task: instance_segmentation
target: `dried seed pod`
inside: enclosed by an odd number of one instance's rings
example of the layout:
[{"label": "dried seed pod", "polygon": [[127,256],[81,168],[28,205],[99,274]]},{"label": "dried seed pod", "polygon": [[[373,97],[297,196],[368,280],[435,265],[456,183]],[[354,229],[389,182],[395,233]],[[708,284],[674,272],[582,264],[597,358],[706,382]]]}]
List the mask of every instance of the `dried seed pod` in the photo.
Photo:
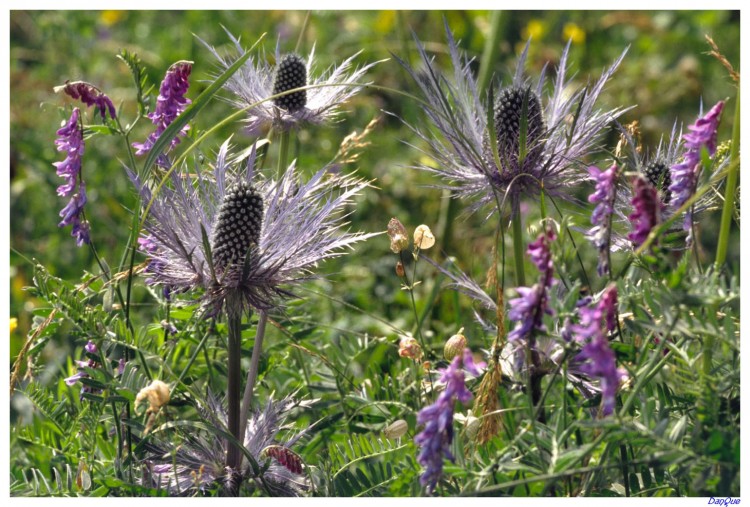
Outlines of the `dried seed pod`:
[{"label": "dried seed pod", "polygon": [[387,233],[391,241],[390,247],[393,253],[398,253],[407,248],[409,243],[406,230],[402,223],[397,218],[393,218],[388,222]]},{"label": "dried seed pod", "polygon": [[405,270],[402,262],[398,261],[396,265],[396,272],[397,276],[402,278],[405,277]]},{"label": "dried seed pod", "polygon": [[450,361],[458,355],[463,353],[463,351],[466,347],[467,342],[467,338],[462,334],[464,328],[461,328],[457,333],[449,338],[446,342],[444,348],[444,356],[446,360]]},{"label": "dried seed pod", "polygon": [[402,437],[408,430],[408,423],[404,420],[400,419],[395,421],[383,430],[384,435],[389,439],[396,439]]},{"label": "dried seed pod", "polygon": [[431,248],[435,243],[435,238],[428,226],[423,224],[419,226],[415,229],[414,236],[414,243],[415,247],[421,250],[425,250]]}]

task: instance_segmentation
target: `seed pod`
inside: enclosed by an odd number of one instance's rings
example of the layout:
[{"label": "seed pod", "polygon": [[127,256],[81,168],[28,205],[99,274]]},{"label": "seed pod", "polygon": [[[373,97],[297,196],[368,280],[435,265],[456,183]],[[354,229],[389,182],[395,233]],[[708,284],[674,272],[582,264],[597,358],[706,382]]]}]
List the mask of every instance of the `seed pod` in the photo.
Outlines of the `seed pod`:
[{"label": "seed pod", "polygon": [[474,440],[481,426],[480,422],[480,418],[475,417],[470,412],[466,419],[465,423],[465,427],[466,435],[470,438],[468,439]]},{"label": "seed pod", "polygon": [[398,261],[396,265],[396,272],[397,276],[403,278],[405,275],[405,270],[402,262]]},{"label": "seed pod", "polygon": [[406,230],[402,223],[397,218],[393,218],[388,222],[387,233],[391,241],[390,249],[395,253],[399,253],[408,247],[408,239]]},{"label": "seed pod", "polygon": [[435,243],[435,238],[428,226],[423,224],[419,226],[415,229],[414,236],[414,243],[415,247],[421,250],[425,250],[431,248]]},{"label": "seed pod", "polygon": [[396,439],[402,437],[408,430],[408,423],[404,420],[400,419],[395,421],[385,428],[383,432],[387,439]]},{"label": "seed pod", "polygon": [[444,348],[444,356],[446,360],[450,361],[458,355],[463,353],[463,351],[466,347],[467,341],[466,337],[462,333],[464,328],[461,328],[457,333],[449,338],[446,342]]}]

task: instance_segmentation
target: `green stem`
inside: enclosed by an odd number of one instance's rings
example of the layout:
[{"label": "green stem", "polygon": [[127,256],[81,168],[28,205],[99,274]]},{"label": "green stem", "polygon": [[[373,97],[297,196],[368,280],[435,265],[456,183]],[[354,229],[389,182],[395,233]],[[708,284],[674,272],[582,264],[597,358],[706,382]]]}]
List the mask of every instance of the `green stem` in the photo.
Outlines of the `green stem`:
[{"label": "green stem", "polygon": [[512,205],[513,209],[512,216],[512,226],[515,268],[516,272],[516,282],[517,286],[525,286],[524,251],[524,245],[522,224],[522,220],[520,210],[520,201],[515,201]]},{"label": "green stem", "polygon": [[486,40],[481,59],[478,80],[478,90],[480,97],[483,96],[490,82],[491,72],[492,67],[496,59],[500,44],[502,35],[501,22],[501,11],[492,11],[490,15],[490,33]]},{"label": "green stem", "polygon": [[280,180],[286,171],[288,164],[287,162],[290,143],[290,134],[289,130],[281,130],[279,138],[280,138],[279,159],[278,157],[277,175]]},{"label": "green stem", "polygon": [[[735,206],[735,201],[736,189],[739,171],[739,164],[736,164],[730,171],[727,176],[724,204],[722,213],[715,265],[719,268],[725,263],[728,248],[732,217]],[[730,161],[733,162],[739,159],[740,137],[740,91],[738,87],[736,99],[736,105],[730,153]]]},{"label": "green stem", "polygon": [[[240,437],[241,365],[241,328],[242,312],[233,302],[229,301],[228,320],[228,383],[227,387],[228,409],[228,431],[237,441],[244,441]],[[227,466],[238,471],[241,464],[242,455],[240,450],[233,442],[227,441]]]},{"label": "green stem", "polygon": [[248,372],[246,384],[242,401],[239,435],[243,435],[243,441],[246,426],[249,415],[255,384],[259,367],[259,361],[262,350],[262,345],[264,337],[266,325],[268,317],[265,311],[259,312],[259,319],[252,355],[250,368]]}]

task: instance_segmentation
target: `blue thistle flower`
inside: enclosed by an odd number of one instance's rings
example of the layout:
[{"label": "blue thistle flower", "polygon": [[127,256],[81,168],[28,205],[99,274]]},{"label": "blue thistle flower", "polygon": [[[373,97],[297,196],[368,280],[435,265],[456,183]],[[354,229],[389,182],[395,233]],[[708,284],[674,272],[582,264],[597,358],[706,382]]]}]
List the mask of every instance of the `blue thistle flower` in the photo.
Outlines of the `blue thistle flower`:
[{"label": "blue thistle flower", "polygon": [[[350,57],[317,78],[313,73],[315,50],[314,46],[305,62],[299,55],[282,55],[277,46],[275,56],[276,68],[266,62],[264,57],[255,60],[251,58],[223,85],[235,97],[227,100],[240,110],[255,105],[247,111],[246,125],[249,135],[256,135],[269,126],[281,131],[289,130],[303,123],[320,124],[336,118],[339,106],[348,100],[361,89],[360,80],[375,63],[369,64],[350,72],[354,60],[362,51]],[[199,38],[199,40],[216,58],[222,71],[230,67],[238,56],[224,57],[214,48]],[[307,85],[311,87],[270,101],[265,100],[273,95]],[[237,56],[246,53],[238,38],[227,32],[235,48]]]},{"label": "blue thistle flower", "polygon": [[[145,252],[149,260],[149,276],[152,281],[178,293],[203,288],[202,302],[209,315],[217,315],[224,307],[228,299],[238,300],[244,309],[266,310],[279,306],[280,298],[292,296],[289,287],[314,276],[313,269],[325,259],[343,254],[341,250],[375,235],[340,231],[344,224],[342,210],[368,183],[355,178],[330,174],[327,168],[321,169],[307,181],[302,181],[292,163],[278,182],[254,173],[255,150],[253,146],[246,169],[240,169],[229,160],[229,141],[220,147],[212,178],[199,172],[193,183],[186,169],[172,173],[171,188],[165,186],[155,195],[144,228],[150,245]],[[131,177],[146,204],[152,200],[151,190],[131,171]]]},{"label": "blue thistle flower", "polygon": [[[292,450],[292,446],[304,436],[307,429],[286,439],[279,439],[278,434],[287,427],[285,421],[296,407],[308,407],[312,402],[297,402],[289,397],[279,401],[269,400],[265,408],[252,414],[247,424],[243,444],[260,468],[258,475],[246,458],[238,471],[225,466],[227,441],[214,433],[192,432],[180,432],[183,442],[177,447],[173,442],[153,439],[145,445],[148,455],[144,460],[146,472],[142,481],[146,485],[166,490],[170,496],[185,496],[205,492],[216,483],[225,494],[234,494],[244,481],[253,481],[256,487],[266,488],[267,494],[275,496],[299,496],[308,491],[310,485],[299,458]],[[227,424],[226,407],[210,393],[206,402],[198,405],[198,412],[203,422],[212,427],[226,430]]]},{"label": "blue thistle flower", "polygon": [[417,168],[436,174],[449,183],[439,187],[452,190],[456,198],[473,200],[472,211],[507,196],[515,203],[523,197],[532,197],[539,194],[542,188],[549,195],[570,199],[569,187],[583,181],[585,177],[576,167],[585,156],[595,149],[598,136],[607,125],[627,110],[621,107],[607,112],[596,109],[595,104],[607,81],[612,75],[624,56],[625,51],[602,75],[594,85],[571,92],[566,76],[569,45],[563,51],[551,94],[544,97],[545,72],[534,85],[523,73],[529,45],[521,53],[512,82],[497,94],[497,102],[492,104],[498,151],[496,158],[489,135],[487,106],[480,95],[468,61],[460,55],[452,34],[446,25],[449,49],[453,66],[452,80],[443,76],[420,42],[416,40],[423,70],[417,71],[404,61],[399,60],[417,83],[427,104],[425,111],[434,129],[430,132],[411,126],[412,130],[430,146],[430,155],[437,161],[437,167],[417,166]]}]

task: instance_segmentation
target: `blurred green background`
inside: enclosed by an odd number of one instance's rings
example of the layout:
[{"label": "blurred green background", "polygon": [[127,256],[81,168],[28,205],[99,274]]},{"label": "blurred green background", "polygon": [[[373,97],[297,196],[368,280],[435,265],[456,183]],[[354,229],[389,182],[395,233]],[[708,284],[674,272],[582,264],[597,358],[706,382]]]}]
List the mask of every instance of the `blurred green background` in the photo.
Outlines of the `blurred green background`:
[{"label": "blurred green background", "polygon": [[[197,97],[218,69],[210,53],[197,41],[196,36],[221,49],[229,45],[222,26],[249,46],[266,31],[265,50],[272,55],[277,39],[282,51],[293,51],[302,30],[300,52],[305,56],[315,43],[318,73],[360,50],[359,64],[389,58],[392,52],[417,64],[413,31],[443,66],[448,64],[444,17],[466,53],[479,59],[490,26],[487,11],[294,12],[290,11],[203,12],[113,11],[12,11],[10,17],[11,143],[10,163],[11,225],[11,316],[19,320],[11,339],[11,359],[17,354],[31,325],[31,311],[42,303],[26,297],[23,287],[32,283],[33,262],[43,263],[54,275],[73,281],[85,271],[99,272],[88,248],[77,248],[68,228],[57,228],[58,212],[67,202],[54,193],[61,181],[51,163],[63,158],[54,148],[55,131],[69,114],[71,100],[52,91],[67,80],[85,80],[103,89],[122,110],[121,117],[126,124],[136,113],[131,74],[115,56],[122,47],[138,54],[148,69],[149,82],[157,87],[170,63],[179,60],[195,61],[188,97]],[[702,100],[706,107],[736,94],[725,69],[708,52],[704,34],[710,34],[730,61],[738,66],[740,33],[739,12],[719,11],[663,12],[513,12],[501,14],[502,41],[494,69],[499,80],[507,82],[526,38],[533,37],[526,71],[535,77],[546,62],[555,65],[567,40],[572,40],[571,61],[576,80],[584,84],[590,75],[594,79],[629,45],[628,55],[601,97],[600,107],[636,105],[621,121],[640,121],[644,145],[653,149],[662,135],[668,135],[675,121],[693,123]],[[347,105],[339,123],[319,128],[302,128],[297,151],[302,167],[312,171],[332,159],[345,135],[362,129],[375,117],[381,118],[358,162],[347,169],[376,180],[351,216],[353,230],[382,231],[394,215],[411,229],[422,222],[435,227],[439,220],[442,193],[425,186],[435,182],[430,175],[406,169],[418,161],[421,153],[404,143],[416,141],[412,132],[385,110],[418,125],[425,120],[416,103],[400,95],[381,90],[363,90]],[[99,136],[87,144],[83,168],[87,184],[92,235],[101,256],[116,266],[122,254],[135,196],[123,169],[125,154],[121,139]],[[397,324],[410,309],[393,273],[394,260],[385,236],[358,247],[355,254],[328,263],[323,271],[333,274],[329,293]],[[475,273],[486,267],[486,259],[476,259],[476,252],[490,252],[492,227],[477,216],[461,215],[453,227],[453,240],[444,253],[458,258],[465,269]],[[367,80],[381,86],[416,93],[404,70],[392,58],[369,71]],[[199,116],[193,137],[233,111],[227,103],[216,100]],[[236,124],[226,128],[201,148],[211,154],[230,134],[241,147],[252,141]],[[712,259],[719,213],[704,218],[703,245],[708,259]],[[729,100],[721,127],[720,140],[729,138],[735,101]],[[739,260],[738,233],[735,229],[729,259],[735,273]],[[152,127],[145,120],[135,129],[133,141],[143,140]],[[356,314],[337,323],[345,329]],[[616,139],[614,132],[605,140],[611,149]],[[88,123],[97,122],[89,108]]]}]

